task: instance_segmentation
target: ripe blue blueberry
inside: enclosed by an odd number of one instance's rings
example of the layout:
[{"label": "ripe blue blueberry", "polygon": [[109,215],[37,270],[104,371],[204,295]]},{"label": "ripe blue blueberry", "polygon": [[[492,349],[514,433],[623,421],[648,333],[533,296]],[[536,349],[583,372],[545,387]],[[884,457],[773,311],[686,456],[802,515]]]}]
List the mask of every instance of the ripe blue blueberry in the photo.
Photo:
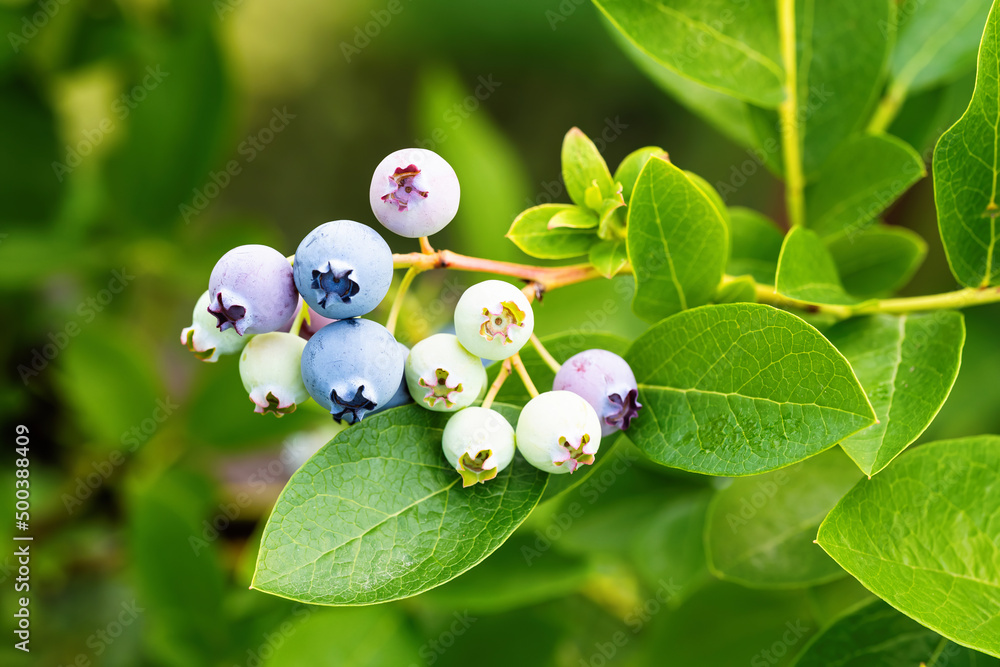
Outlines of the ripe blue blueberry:
[{"label": "ripe blue blueberry", "polygon": [[209,304],[206,309],[216,318],[219,331],[225,331],[233,327],[239,335],[267,333],[279,330],[292,318],[299,300],[292,277],[292,270],[287,259],[276,250],[262,245],[243,245],[229,251],[217,262],[211,274],[209,284]]},{"label": "ripe blue blueberry", "polygon": [[[387,402],[373,410],[372,413],[379,412],[390,408],[412,403],[413,400],[409,393],[404,373],[401,377],[399,385],[394,395]],[[402,369],[410,352],[409,348],[398,342],[399,354],[399,364]]]},{"label": "ripe blue blueberry", "polygon": [[601,421],[602,435],[606,436],[618,430],[626,430],[642,406],[637,400],[638,391],[635,377],[628,363],[618,355],[606,350],[592,349],[578,353],[564,363],[555,377],[553,389],[573,392],[586,400],[596,411]]},{"label": "ripe blue blueberry", "polygon": [[411,148],[397,151],[384,158],[374,172],[370,188],[370,202],[374,215],[385,227],[399,235],[412,238],[431,235],[443,229],[455,216],[459,207],[460,193],[459,181],[452,167],[436,153],[425,149]]},{"label": "ripe blue blueberry", "polygon": [[391,249],[378,233],[370,227],[350,220],[326,222],[312,231],[302,240],[296,251],[294,265],[295,284],[305,301],[319,314],[332,319],[344,319],[363,315],[375,309],[387,293],[392,279],[393,262]]},{"label": "ripe blue blueberry", "polygon": [[180,336],[181,341],[198,359],[208,362],[216,362],[220,355],[235,354],[241,350],[253,336],[240,336],[233,327],[221,332],[218,327],[216,318],[208,311],[209,299],[209,294],[207,290],[198,300],[193,312],[191,326],[183,328]]},{"label": "ripe blue blueberry", "polygon": [[331,412],[335,420],[355,423],[362,420],[365,415],[392,399],[399,386],[403,371],[403,363],[397,342],[383,326],[369,320],[352,318],[337,321],[323,327],[306,343],[301,362],[302,379],[308,392],[318,403]]},{"label": "ripe blue blueberry", "polygon": [[453,412],[471,405],[485,388],[487,380],[486,372],[480,359],[463,348],[456,336],[449,334],[435,334],[417,343],[410,352],[405,365],[405,374],[410,394],[419,405],[434,411]]},{"label": "ripe blue blueberry", "polygon": [[491,409],[479,407],[467,407],[450,418],[444,429],[442,444],[445,457],[462,478],[464,488],[493,479],[512,462],[515,450],[515,431],[501,414]]},{"label": "ripe blue blueberry", "polygon": [[533,330],[533,312],[527,297],[515,286],[500,280],[487,280],[467,288],[455,307],[455,330],[461,344],[472,353],[486,359],[495,360],[505,359],[517,353],[530,338]]},{"label": "ripe blue blueberry", "polygon": [[543,393],[529,401],[520,413],[516,430],[516,440],[518,449],[526,460],[534,466],[544,471],[559,474],[575,472],[579,466],[593,464],[601,439],[601,424],[593,407],[577,394],[565,391],[553,391]]},{"label": "ripe blue blueberry", "polygon": [[309,398],[301,376],[301,357],[306,341],[299,336],[281,332],[273,332],[254,336],[248,343],[241,354],[239,368],[243,384],[255,406],[255,412],[261,414],[272,413],[279,417],[295,411],[297,406]]}]

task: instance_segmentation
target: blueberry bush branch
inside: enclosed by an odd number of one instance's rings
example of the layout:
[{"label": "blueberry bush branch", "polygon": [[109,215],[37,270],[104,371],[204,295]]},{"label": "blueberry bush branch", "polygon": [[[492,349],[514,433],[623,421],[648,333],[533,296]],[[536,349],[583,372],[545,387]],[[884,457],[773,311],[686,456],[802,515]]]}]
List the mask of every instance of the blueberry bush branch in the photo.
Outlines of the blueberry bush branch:
[{"label": "blueberry bush branch", "polygon": [[790,225],[794,227],[805,225],[804,191],[805,187],[799,130],[800,120],[799,84],[797,76],[796,5],[796,0],[778,0],[778,18],[782,63],[785,69],[784,100],[779,109],[784,163],[786,172],[786,197],[787,213]]}]

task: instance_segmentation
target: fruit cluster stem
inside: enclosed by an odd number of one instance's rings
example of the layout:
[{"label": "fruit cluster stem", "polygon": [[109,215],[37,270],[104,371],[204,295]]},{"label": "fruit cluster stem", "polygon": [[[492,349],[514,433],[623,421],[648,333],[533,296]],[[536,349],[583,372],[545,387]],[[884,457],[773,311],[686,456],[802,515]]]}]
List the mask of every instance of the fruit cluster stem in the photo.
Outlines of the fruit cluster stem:
[{"label": "fruit cluster stem", "polygon": [[303,322],[310,325],[309,307],[300,296],[299,302],[300,304],[300,309],[291,326],[289,332],[292,336],[298,336],[300,332]]},{"label": "fruit cluster stem", "polygon": [[388,316],[386,324],[386,329],[395,337],[395,331],[398,320],[405,297],[415,277],[425,269],[415,266],[411,266],[405,273],[397,291]]},{"label": "fruit cluster stem", "polygon": [[590,264],[586,263],[555,267],[543,267],[472,257],[446,250],[434,250],[427,252],[397,254],[393,256],[395,268],[410,268],[417,267],[421,270],[444,268],[465,271],[497,274],[522,279],[533,285],[538,294],[560,287],[600,277],[602,275]]},{"label": "fruit cluster stem", "polygon": [[530,339],[532,344],[542,359],[550,368],[554,373],[558,373],[561,367],[559,363],[545,347],[538,337],[532,332]]},{"label": "fruit cluster stem", "polygon": [[[590,263],[551,267],[534,266],[467,256],[447,250],[435,250],[429,253],[420,252],[393,255],[395,268],[416,269],[414,274],[427,270],[441,268],[502,275],[527,281],[525,292],[529,299],[540,297],[548,290],[603,277]],[[838,319],[846,319],[856,316],[877,313],[900,314],[945,309],[955,309],[1000,302],[1000,287],[967,288],[933,295],[871,300],[852,305],[815,304],[784,296],[776,292],[773,286],[756,284],[756,301],[782,308],[829,314]],[[632,274],[632,267],[627,264],[619,270],[618,275]],[[722,282],[723,286],[737,277],[725,275]],[[554,360],[544,359],[555,371]]]},{"label": "fruit cluster stem", "polygon": [[521,379],[526,389],[531,397],[537,397],[539,393],[530,376],[519,355],[515,353],[510,359],[511,362]]},{"label": "fruit cluster stem", "polygon": [[508,377],[510,376],[512,368],[510,359],[507,359],[502,362],[499,373],[490,387],[482,402],[481,407],[486,408],[490,408],[498,393]]}]

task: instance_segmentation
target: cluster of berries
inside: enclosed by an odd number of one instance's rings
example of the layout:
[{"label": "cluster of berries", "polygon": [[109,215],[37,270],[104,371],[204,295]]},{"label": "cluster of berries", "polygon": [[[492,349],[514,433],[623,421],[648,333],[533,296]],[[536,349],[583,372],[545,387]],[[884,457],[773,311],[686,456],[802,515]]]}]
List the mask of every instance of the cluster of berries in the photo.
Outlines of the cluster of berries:
[{"label": "cluster of berries", "polygon": [[[492,479],[512,462],[516,447],[530,464],[551,473],[569,473],[594,461],[602,436],[626,428],[639,409],[635,377],[623,358],[603,350],[589,350],[572,357],[558,370],[552,391],[535,396],[522,410],[515,430],[497,410],[472,405],[487,393],[485,362],[510,359],[532,338],[534,318],[530,301],[515,285],[492,279],[472,286],[462,294],[454,312],[455,334],[435,334],[407,349],[382,325],[361,317],[375,309],[389,291],[394,268],[392,252],[383,238],[368,225],[340,219],[317,227],[301,241],[292,259],[262,244],[241,246],[226,253],[213,268],[207,290],[196,303],[192,325],[182,331],[181,340],[200,360],[216,361],[220,355],[241,353],[239,367],[242,380],[257,413],[287,414],[311,397],[339,422],[357,423],[370,414],[412,401],[429,410],[454,413],[443,433],[443,453],[467,486]],[[437,154],[423,149],[404,149],[387,156],[374,172],[369,196],[374,215],[385,227],[407,238],[425,237],[445,227],[457,213],[461,188],[453,168]]]}]

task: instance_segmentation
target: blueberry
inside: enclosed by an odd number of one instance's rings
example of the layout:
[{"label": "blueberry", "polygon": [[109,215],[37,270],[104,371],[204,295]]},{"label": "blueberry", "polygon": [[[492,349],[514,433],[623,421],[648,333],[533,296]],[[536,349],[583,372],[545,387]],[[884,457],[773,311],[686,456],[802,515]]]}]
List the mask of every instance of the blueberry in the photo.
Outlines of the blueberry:
[{"label": "blueberry", "polygon": [[452,167],[436,153],[425,149],[411,148],[397,151],[384,158],[374,172],[370,188],[370,202],[374,215],[385,227],[399,235],[412,238],[432,235],[447,226],[455,216],[459,207],[460,193],[459,181]]},{"label": "blueberry", "polygon": [[417,343],[410,352],[405,365],[405,374],[410,394],[419,405],[434,411],[449,412],[456,411],[471,405],[485,388],[487,377],[481,360],[462,347],[457,337],[450,334],[435,334]]},{"label": "blueberry", "polygon": [[301,374],[301,357],[307,341],[289,333],[273,332],[254,336],[248,343],[241,354],[239,368],[243,384],[255,406],[255,412],[261,414],[272,413],[279,417],[295,411],[297,405],[309,399]]},{"label": "blueberry", "polygon": [[637,400],[638,389],[635,377],[628,363],[618,355],[606,350],[592,349],[578,353],[564,363],[555,377],[552,389],[570,391],[584,398],[597,412],[602,424],[602,435],[606,436],[620,429],[625,431],[642,406]]},{"label": "blueberry", "polygon": [[219,331],[225,331],[233,327],[239,335],[267,333],[278,330],[292,318],[299,300],[292,277],[292,270],[287,259],[275,249],[261,245],[243,245],[229,251],[218,261],[212,271],[209,283],[209,304],[206,309],[216,318]]},{"label": "blueberry", "polygon": [[[380,412],[390,408],[412,403],[413,399],[410,395],[404,374],[401,378],[399,385],[395,393],[389,401],[378,407],[371,412]],[[399,363],[402,368],[410,352],[409,348],[398,342],[400,357]]]},{"label": "blueberry", "polygon": [[208,362],[216,362],[220,355],[234,354],[240,351],[253,336],[240,336],[233,327],[223,331],[219,329],[217,320],[207,309],[210,302],[209,292],[205,291],[198,300],[193,312],[191,326],[184,328],[181,333],[181,341],[198,359]]},{"label": "blueberry", "polygon": [[601,439],[601,425],[595,410],[586,400],[574,393],[566,391],[551,391],[532,398],[524,407],[519,416],[516,431],[517,448],[525,459],[534,466],[544,471],[559,474],[575,472],[579,466],[593,464]]},{"label": "blueberry", "polygon": [[318,313],[330,319],[346,319],[366,314],[375,309],[388,292],[393,272],[393,262],[391,249],[378,233],[368,226],[349,220],[340,220],[325,223],[311,231],[302,241],[296,250],[294,266],[294,282],[304,300]]},{"label": "blueberry", "polygon": [[515,448],[515,431],[501,414],[491,409],[479,407],[467,407],[450,418],[443,432],[442,446],[446,458],[463,478],[463,488],[494,479],[498,473],[508,467],[513,459]]},{"label": "blueberry", "polygon": [[527,297],[515,286],[499,280],[486,280],[467,289],[457,303],[454,316],[456,333],[462,345],[472,353],[486,359],[495,360],[505,359],[518,352],[529,339],[533,330],[533,312]]},{"label": "blueberry", "polygon": [[399,386],[403,371],[403,363],[398,344],[390,333],[382,326],[369,320],[352,318],[339,320],[323,327],[306,343],[301,362],[301,373],[307,391],[318,403],[331,412],[335,420],[354,423],[362,420],[365,415],[392,399]]}]

